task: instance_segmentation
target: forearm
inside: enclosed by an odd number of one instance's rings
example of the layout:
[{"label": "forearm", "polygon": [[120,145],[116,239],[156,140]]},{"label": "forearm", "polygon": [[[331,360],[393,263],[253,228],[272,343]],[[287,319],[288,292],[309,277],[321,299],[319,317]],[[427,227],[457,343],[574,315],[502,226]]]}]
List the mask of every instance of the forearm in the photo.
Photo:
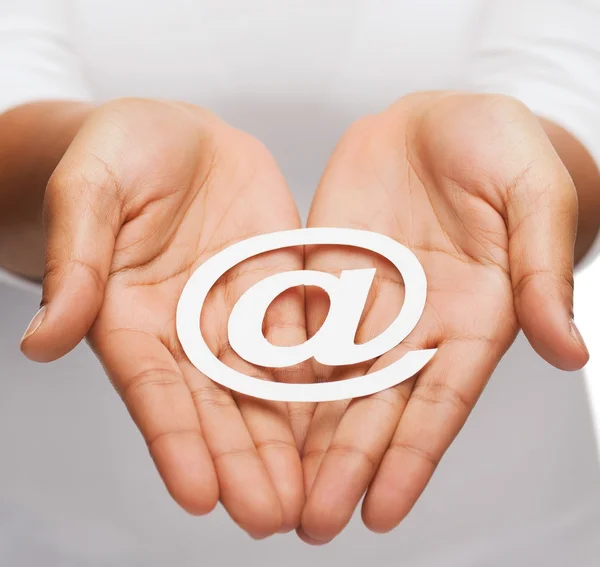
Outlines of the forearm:
[{"label": "forearm", "polygon": [[51,174],[92,108],[90,105],[78,102],[43,102],[24,105],[0,115],[0,266],[25,277],[38,278],[43,273],[44,253],[44,239],[42,223],[42,207],[45,188]]},{"label": "forearm", "polygon": [[541,120],[543,127],[554,146],[561,159],[567,168],[573,180],[577,190],[579,205],[578,232],[575,250],[576,262],[580,261],[591,246],[600,228],[600,173],[593,159],[583,145],[575,138],[562,128],[553,123],[546,120]]}]

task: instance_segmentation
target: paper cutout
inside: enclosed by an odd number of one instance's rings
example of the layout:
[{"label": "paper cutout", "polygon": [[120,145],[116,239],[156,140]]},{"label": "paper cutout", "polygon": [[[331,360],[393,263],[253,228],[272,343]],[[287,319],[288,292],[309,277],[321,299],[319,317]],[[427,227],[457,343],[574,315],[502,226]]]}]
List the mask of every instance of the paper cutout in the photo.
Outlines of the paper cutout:
[{"label": "paper cutout", "polygon": [[[414,329],[424,310],[427,289],[426,276],[416,256],[407,248],[387,236],[369,231],[341,228],[307,228],[260,235],[237,243],[221,251],[198,267],[185,286],[177,307],[176,326],[181,345],[192,364],[212,380],[226,387],[250,396],[269,400],[307,402],[330,401],[366,396],[396,385],[412,376],[427,364],[438,349],[410,351],[393,364],[365,376],[327,383],[301,384],[277,383],[248,376],[227,366],[217,359],[208,347],[202,335],[199,322],[202,306],[211,288],[224,273],[244,260],[261,253],[292,246],[317,244],[354,246],[374,252],[388,259],[401,274],[405,285],[404,303],[397,317],[385,331],[370,341],[359,345],[354,344],[355,334],[376,269],[343,270],[339,278],[323,272],[307,270],[288,271],[267,277],[254,285],[243,294],[235,305],[229,319],[228,330],[230,344],[240,357],[254,364],[269,367],[287,367],[313,357],[321,363],[334,366],[352,364],[378,357],[396,346]],[[289,347],[271,345],[262,334],[262,324],[266,310],[274,298],[287,289],[300,285],[310,285],[322,287],[330,296],[330,309],[326,320],[320,330],[303,344]]]}]

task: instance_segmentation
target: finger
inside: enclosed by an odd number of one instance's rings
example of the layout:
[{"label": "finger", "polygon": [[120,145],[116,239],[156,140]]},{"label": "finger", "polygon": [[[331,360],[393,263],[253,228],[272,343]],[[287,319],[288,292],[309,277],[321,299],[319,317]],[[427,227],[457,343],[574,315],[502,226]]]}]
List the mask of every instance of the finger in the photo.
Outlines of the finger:
[{"label": "finger", "polygon": [[[320,403],[316,409],[313,416],[302,455],[302,464],[304,475],[304,481],[305,493],[309,498],[313,484],[323,459],[328,449],[340,422],[351,400],[342,400],[337,402]],[[343,379],[354,376],[351,375],[339,377]],[[357,376],[362,375],[359,371],[354,374]]]},{"label": "finger", "polygon": [[566,370],[580,369],[588,360],[589,354],[573,321],[573,276],[574,254],[577,225],[577,194],[572,181],[558,157],[553,156],[536,161],[520,176],[511,188],[507,198],[506,209],[509,240],[509,259],[516,311],[519,322],[532,346],[545,360],[557,367]]},{"label": "finger", "polygon": [[[403,382],[394,387],[367,397],[352,400],[340,420],[334,433],[331,437],[324,453],[316,453],[320,461],[302,516],[302,535],[310,537],[309,543],[326,543],[338,535],[347,524],[374,475],[395,431],[414,384],[414,378]],[[376,361],[368,371],[375,372],[394,363],[411,350],[433,347],[438,341],[429,331],[435,326],[425,316],[418,328],[400,345]],[[373,310],[366,318],[367,325],[372,314],[378,310]],[[388,305],[388,300],[380,303]]]},{"label": "finger", "polygon": [[273,534],[280,530],[283,520],[281,505],[275,488],[242,416],[231,393],[202,374],[186,360],[181,366],[196,407],[203,433],[217,473],[221,501],[233,520],[244,530],[253,537],[259,539]]},{"label": "finger", "polygon": [[[302,464],[304,480],[305,493],[308,501],[317,474],[339,424],[351,400],[343,400],[329,403],[319,403],[313,415],[302,456]],[[324,542],[310,536],[300,524],[295,531],[301,540],[310,545],[322,545]]]},{"label": "finger", "polygon": [[103,166],[95,160],[90,153],[83,153],[78,150],[69,150],[50,179],[45,195],[44,218],[46,233],[46,259],[43,283],[42,306],[30,324],[23,337],[21,347],[24,354],[32,360],[43,362],[53,360],[67,353],[81,341],[92,325],[103,302],[105,286],[110,268],[116,234],[121,223],[120,203],[114,192],[115,181]]},{"label": "finger", "polygon": [[[304,343],[307,339],[307,333],[305,315],[305,292],[303,286],[287,290],[278,296],[269,307],[266,312],[263,324],[265,337],[271,344],[279,346],[292,346]],[[285,406],[288,417],[287,422],[291,427],[297,448],[296,455],[302,450],[316,405],[312,403],[296,402],[288,402]],[[270,369],[274,379],[279,382],[290,383],[313,383],[315,379],[310,359],[290,367]],[[299,254],[298,258],[293,258],[294,269],[303,269],[303,251],[298,250],[292,255]]]},{"label": "finger", "polygon": [[[319,403],[313,416],[302,456],[305,490],[307,495],[311,494],[314,481],[341,420],[347,410],[350,400],[342,400],[337,402]],[[388,293],[381,291],[381,276],[376,276],[368,298],[356,338],[357,342],[364,342],[379,334],[387,324],[389,316],[394,314],[394,304],[400,305],[403,297],[403,289],[398,280],[383,280],[388,288]],[[316,372],[320,381],[330,381],[343,380],[365,375],[372,365],[372,360],[362,363],[338,368],[315,364]],[[314,334],[322,324],[327,314],[327,301],[320,289],[307,291],[308,330],[310,334]],[[330,251],[323,254],[313,255],[310,264],[312,270],[322,266],[323,271],[332,270],[343,257],[351,264],[353,258],[343,254],[339,258],[339,252]],[[375,298],[380,299],[375,303]],[[354,258],[355,263],[359,259]]]},{"label": "finger", "polygon": [[378,532],[386,532],[395,527],[408,513],[423,491],[447,448],[459,432],[503,353],[504,344],[483,338],[470,339],[453,339],[442,344],[429,364],[418,376],[397,428],[367,492],[362,509],[363,520],[369,529]]},{"label": "finger", "polygon": [[[304,502],[303,480],[301,463],[296,441],[291,429],[287,405],[282,402],[274,402],[252,398],[238,393],[232,393],[259,458],[263,464],[278,500],[281,513],[280,525],[276,528],[278,532],[287,532],[296,528],[299,523],[300,515]],[[235,355],[222,357],[224,363],[250,375],[254,375],[263,379],[274,379],[267,371],[260,373],[249,364],[245,367],[234,360]]]},{"label": "finger", "polygon": [[301,524],[302,533],[320,544],[327,543],[340,533],[350,519],[371,478],[375,472],[394,431],[411,388],[411,382],[407,381],[396,387],[350,402],[338,424],[330,416],[319,436],[315,449],[305,455],[305,472],[311,485],[303,512]]},{"label": "finger", "polygon": [[[287,532],[297,527],[304,502],[304,491],[301,462],[298,447],[302,445],[313,408],[313,404],[289,404],[272,402],[232,393],[258,453],[263,462],[278,496],[282,512],[282,523],[278,531]],[[306,340],[306,330],[304,314],[304,293],[302,288],[292,288],[279,295],[268,308],[263,323],[264,335],[270,343],[279,346],[290,346],[302,343]],[[260,278],[286,270],[301,269],[303,265],[303,251],[299,247],[272,253],[248,261],[231,274],[228,292],[230,299],[234,299]],[[227,342],[222,362],[231,367],[236,368],[245,374],[259,375],[264,379],[284,382],[305,383],[313,381],[310,361],[305,361],[291,367],[276,369],[258,369],[243,360],[232,350]],[[292,428],[292,416],[295,420],[296,432]]]},{"label": "finger", "polygon": [[[305,501],[302,466],[300,456],[316,405],[311,403],[263,404],[256,400],[241,396],[238,400],[238,404],[279,496],[283,514],[283,523],[279,531],[286,532],[296,528],[299,524],[301,511]],[[304,288],[293,288],[277,297],[265,314],[264,333],[268,341],[275,345],[290,346],[304,343],[307,338],[304,307]],[[315,382],[311,362],[307,360],[291,367],[271,369],[269,378],[278,382],[291,383],[306,383]]]},{"label": "finger", "polygon": [[[333,406],[331,410],[322,404],[318,411],[320,421],[314,420],[315,426],[307,443],[304,461],[308,499],[302,515],[300,537],[309,543],[328,542],[340,532],[347,523],[373,475],[395,429],[411,387],[409,382],[365,398],[354,400],[347,407]],[[391,322],[400,310],[404,299],[404,289],[401,276],[384,260],[368,253],[323,247],[311,250],[310,267],[330,271],[341,265],[345,269],[366,264],[377,269],[356,336],[357,343],[366,342],[381,333]],[[389,365],[411,349],[411,341],[420,341],[418,330],[394,351],[383,357],[374,365],[370,362],[334,372],[331,378],[346,378],[365,374],[371,366],[373,370]],[[336,419],[344,409],[343,417]],[[424,324],[420,329],[429,328]]]},{"label": "finger", "polygon": [[[323,459],[340,421],[348,405],[349,399],[336,402],[320,403],[314,413],[302,455],[305,491],[307,495],[311,492],[313,483]],[[338,276],[342,270],[374,265],[374,256],[367,254],[353,254],[350,249],[333,246],[312,246],[307,248],[305,265],[306,269],[326,272]],[[306,312],[308,337],[314,336],[323,324],[329,312],[329,298],[325,291],[315,287],[308,287],[306,291]],[[370,366],[371,362],[339,369],[334,367],[323,365],[313,361],[313,367],[317,381],[341,380],[364,375]],[[310,226],[315,226],[317,222],[326,223],[324,217],[309,221]],[[371,306],[373,302],[372,293],[367,300],[367,306]],[[302,538],[309,535],[298,532]],[[313,210],[312,220],[316,215]]]},{"label": "finger", "polygon": [[90,343],[99,357],[111,381],[125,403],[128,410],[145,440],[159,473],[172,497],[187,511],[196,515],[206,514],[212,510],[218,501],[218,484],[211,456],[204,440],[194,403],[180,369],[167,348],[155,337],[143,331],[127,329],[116,329],[104,330],[94,328],[90,336]]}]

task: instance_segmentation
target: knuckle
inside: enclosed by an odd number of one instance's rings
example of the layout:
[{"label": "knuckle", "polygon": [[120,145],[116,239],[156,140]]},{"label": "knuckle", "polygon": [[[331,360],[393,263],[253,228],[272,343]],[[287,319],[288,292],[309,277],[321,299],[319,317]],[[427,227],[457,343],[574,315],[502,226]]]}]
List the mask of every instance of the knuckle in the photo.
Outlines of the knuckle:
[{"label": "knuckle", "polygon": [[148,368],[134,375],[118,390],[121,396],[126,402],[130,402],[133,398],[146,396],[148,390],[171,388],[175,387],[177,388],[186,387],[181,377],[175,370],[158,367],[156,368]]},{"label": "knuckle", "polygon": [[159,442],[163,442],[170,439],[177,437],[188,436],[193,437],[197,437],[201,438],[201,432],[197,429],[179,429],[175,430],[172,430],[160,432],[155,434],[150,437],[146,437],[145,441],[148,448],[151,454],[157,446]]},{"label": "knuckle", "polygon": [[402,441],[398,440],[392,442],[388,450],[392,452],[397,452],[411,457],[415,457],[429,466],[434,470],[439,465],[440,459],[433,451],[420,447],[415,443],[408,441]]},{"label": "knuckle", "polygon": [[57,260],[51,257],[46,260],[44,269],[43,284],[47,284],[49,281],[57,279],[62,275],[63,267],[61,263]]},{"label": "knuckle", "polygon": [[552,284],[570,295],[574,292],[574,276],[572,270],[564,271],[559,271],[548,269],[539,269],[537,270],[529,271],[520,276],[513,284],[513,293],[518,298],[522,297],[525,289],[531,285],[542,287],[549,290],[548,283]]},{"label": "knuckle", "polygon": [[192,398],[195,404],[201,408],[227,408],[233,406],[234,402],[229,392],[222,387],[214,383],[212,383],[197,387],[191,391]]},{"label": "knuckle", "polygon": [[216,466],[225,465],[232,460],[238,460],[257,459],[257,453],[255,447],[243,447],[239,448],[235,448],[225,449],[218,452],[212,457]]},{"label": "knuckle", "polygon": [[258,452],[270,451],[271,450],[283,451],[287,452],[291,450],[295,453],[297,453],[297,448],[293,441],[285,439],[271,438],[273,439],[269,439],[259,440],[255,441],[255,446]]},{"label": "knuckle", "polygon": [[320,463],[326,453],[326,449],[319,448],[317,449],[312,449],[304,450],[302,454],[302,460],[304,464],[309,463],[316,462],[316,464]]},{"label": "knuckle", "polygon": [[50,253],[45,263],[43,282],[43,287],[46,288],[49,282],[61,281],[65,278],[78,272],[83,273],[85,277],[92,282],[96,292],[103,295],[105,284],[105,278],[95,266],[84,261],[76,259],[71,259],[65,262],[61,260],[54,258],[50,249]]},{"label": "knuckle", "polygon": [[116,196],[120,196],[120,183],[117,174],[112,165],[101,156],[91,152],[87,152],[79,158],[77,166],[70,163],[60,163],[51,175],[46,186],[45,198],[47,206],[53,214],[66,198],[77,200],[84,207],[89,207],[96,197],[103,195],[103,203],[108,203],[106,193],[111,193]]},{"label": "knuckle", "polygon": [[368,398],[379,404],[384,404],[390,407],[391,410],[395,412],[400,408],[406,407],[409,397],[405,392],[406,384],[402,383],[400,384],[379,392],[373,394]]},{"label": "knuckle", "polygon": [[334,443],[328,448],[327,455],[347,460],[357,461],[367,468],[368,468],[371,474],[375,472],[379,464],[379,459],[367,450],[360,447],[356,447],[349,445]]},{"label": "knuckle", "polygon": [[503,187],[506,200],[509,202],[513,200],[519,200],[526,197],[530,204],[530,208],[534,209],[533,205],[542,199],[547,197],[549,188],[549,184],[535,177],[534,161],[529,161],[519,166],[516,172],[511,172],[510,177],[507,176]]},{"label": "knuckle", "polygon": [[427,405],[442,406],[446,406],[453,410],[461,413],[470,412],[476,401],[471,399],[459,389],[441,381],[426,383],[420,383],[417,381],[411,394],[411,398]]},{"label": "knuckle", "polygon": [[45,212],[55,215],[59,210],[65,199],[73,187],[80,187],[77,180],[81,179],[80,174],[76,172],[74,168],[61,162],[55,169],[48,180],[44,195],[44,204]]},{"label": "knuckle", "polygon": [[308,361],[297,363],[287,367],[277,368],[273,368],[272,372],[277,382],[288,383],[307,383],[313,378],[311,373],[312,367]]}]

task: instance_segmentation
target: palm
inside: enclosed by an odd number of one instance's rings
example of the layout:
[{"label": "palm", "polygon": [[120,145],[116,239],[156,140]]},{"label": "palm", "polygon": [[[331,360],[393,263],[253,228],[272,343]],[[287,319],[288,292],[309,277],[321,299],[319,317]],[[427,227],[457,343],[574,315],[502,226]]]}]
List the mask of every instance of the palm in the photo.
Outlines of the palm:
[{"label": "palm", "polygon": [[[387,234],[415,252],[428,278],[427,302],[419,324],[400,346],[376,360],[350,368],[317,370],[327,378],[345,378],[390,365],[409,349],[439,348],[431,363],[414,378],[369,398],[318,405],[304,449],[304,464],[308,498],[299,535],[310,541],[331,539],[349,519],[364,490],[370,486],[362,509],[365,522],[375,530],[388,530],[407,513],[424,488],[443,453],[461,427],[498,362],[518,330],[509,265],[508,235],[505,221],[493,204],[493,189],[505,181],[488,165],[497,149],[487,141],[492,134],[470,130],[468,139],[463,135],[465,117],[452,108],[452,119],[439,110],[433,128],[411,114],[410,109],[401,108],[398,116],[382,115],[365,119],[349,131],[336,150],[321,181],[309,218],[310,226],[349,226]],[[377,271],[356,340],[363,343],[383,331],[398,313],[403,301],[402,278],[384,258],[357,251],[321,248],[307,252],[306,268],[330,271],[357,267],[376,266]],[[316,291],[307,311],[308,334],[314,333],[326,315],[327,305]]]},{"label": "palm", "polygon": [[[134,164],[144,172],[144,184],[136,187],[134,208],[118,234],[104,304],[88,338],[144,436],[163,479],[174,497],[191,512],[204,512],[213,505],[217,491],[215,471],[221,500],[234,519],[251,533],[259,537],[282,528],[292,529],[297,523],[303,499],[301,464],[286,404],[270,403],[239,396],[217,385],[193,367],[182,352],[175,332],[176,303],[190,275],[203,261],[234,242],[260,233],[299,227],[298,213],[280,173],[266,150],[252,138],[220,123],[213,130],[215,140],[202,142],[190,153],[184,124],[173,123],[175,144],[163,129],[157,146],[146,150],[147,162]],[[293,249],[251,259],[225,275],[212,290],[202,314],[201,328],[212,351],[227,365],[264,379],[281,380],[286,376],[248,365],[228,347],[226,322],[231,308],[241,294],[256,281],[281,270],[302,269],[303,255]],[[265,323],[268,338],[275,343],[287,344],[304,341],[304,299],[297,292],[280,297],[268,311]],[[305,425],[296,420],[296,435],[299,440]]]}]

